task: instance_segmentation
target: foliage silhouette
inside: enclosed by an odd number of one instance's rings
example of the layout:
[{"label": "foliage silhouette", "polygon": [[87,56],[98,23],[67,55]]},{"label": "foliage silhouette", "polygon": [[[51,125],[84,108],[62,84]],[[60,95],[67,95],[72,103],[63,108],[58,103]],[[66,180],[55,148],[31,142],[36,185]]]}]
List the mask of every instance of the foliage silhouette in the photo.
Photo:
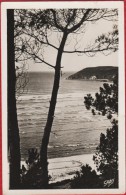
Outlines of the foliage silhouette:
[{"label": "foliage silhouette", "polygon": [[[44,188],[43,183],[43,176],[41,168],[40,159],[39,153],[38,152],[36,148],[32,148],[28,150],[28,159],[26,160],[26,164],[24,165],[22,165],[21,172],[21,188],[26,189],[42,189]],[[51,178],[49,175],[48,180]]]},{"label": "foliage silhouette", "polygon": [[95,170],[91,170],[93,169],[88,165],[86,163],[85,167],[84,165],[82,166],[80,171],[77,171],[75,176],[71,182],[71,188],[76,189],[95,189],[100,188],[102,184],[101,180],[100,180],[98,175],[97,175]]},{"label": "foliage silhouette", "polygon": [[84,99],[85,99],[84,103],[85,103],[87,109],[95,108],[96,113],[100,113],[103,115],[107,115],[108,120],[112,119],[111,120],[112,127],[107,129],[106,134],[101,133],[100,140],[100,142],[97,148],[96,147],[96,152],[94,156],[93,155],[93,159],[96,165],[98,171],[100,171],[105,180],[114,179],[114,181],[113,186],[117,188],[118,186],[118,120],[113,118],[113,114],[115,118],[115,116],[118,115],[118,75],[116,75],[113,81],[113,84],[103,84],[103,89],[101,86],[100,91],[100,93],[96,93],[95,98],[88,94]]},{"label": "foliage silhouette", "polygon": [[104,116],[106,114],[108,115],[106,116],[110,119],[111,115],[115,113],[118,114],[118,75],[115,75],[115,77],[112,84],[104,83],[102,88],[101,86],[100,88],[100,92],[95,94],[95,98],[92,97],[91,94],[89,94],[85,97],[84,98],[84,103],[87,109],[95,108],[96,109],[92,112],[96,112],[98,114],[102,114]]}]

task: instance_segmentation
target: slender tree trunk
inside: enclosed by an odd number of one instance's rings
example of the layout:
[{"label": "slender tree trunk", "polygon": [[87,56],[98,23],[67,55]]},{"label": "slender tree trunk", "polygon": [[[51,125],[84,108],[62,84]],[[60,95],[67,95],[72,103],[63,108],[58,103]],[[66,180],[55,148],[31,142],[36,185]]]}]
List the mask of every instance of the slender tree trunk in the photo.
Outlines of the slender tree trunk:
[{"label": "slender tree trunk", "polygon": [[8,74],[8,97],[7,95],[8,101],[8,137],[9,143],[10,159],[10,189],[18,189],[20,185],[20,145],[19,130],[18,126],[17,115],[15,91],[16,82],[15,63],[14,43],[14,10],[8,9],[7,12],[7,54]]},{"label": "slender tree trunk", "polygon": [[58,92],[60,80],[60,76],[61,62],[63,51],[67,37],[68,36],[67,33],[64,33],[63,36],[58,52],[57,57],[55,69],[54,83],[53,86],[52,94],[50,104],[47,120],[46,125],[45,127],[43,136],[42,141],[40,153],[40,161],[42,169],[43,179],[43,187],[46,188],[47,188],[48,184],[48,168],[47,153],[47,149],[49,141],[50,134],[53,122],[55,109],[56,105]]}]

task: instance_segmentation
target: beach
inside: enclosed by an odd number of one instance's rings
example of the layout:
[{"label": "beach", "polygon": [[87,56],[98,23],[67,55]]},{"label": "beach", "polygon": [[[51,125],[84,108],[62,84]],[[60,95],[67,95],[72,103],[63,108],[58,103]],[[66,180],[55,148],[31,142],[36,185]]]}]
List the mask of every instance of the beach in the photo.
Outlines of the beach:
[{"label": "beach", "polygon": [[80,155],[67,157],[59,158],[49,159],[49,174],[51,177],[50,183],[53,183],[61,181],[68,179],[72,179],[75,175],[76,171],[78,171],[80,170],[82,165],[84,165],[89,164],[92,168],[96,170],[96,167],[93,161],[93,154],[83,154],[85,155]]},{"label": "beach", "polygon": [[[96,170],[96,167],[93,161],[93,154],[83,154],[85,155],[80,155],[65,157],[49,159],[48,160],[49,166],[48,164],[49,172],[49,176],[51,176],[51,178],[49,182],[50,184],[62,181],[69,179],[72,179],[75,175],[77,170],[78,172],[81,169],[82,165],[86,165],[87,164],[91,166],[91,168]],[[26,168],[27,166],[24,160],[23,162],[22,160],[21,165],[24,165]]]}]

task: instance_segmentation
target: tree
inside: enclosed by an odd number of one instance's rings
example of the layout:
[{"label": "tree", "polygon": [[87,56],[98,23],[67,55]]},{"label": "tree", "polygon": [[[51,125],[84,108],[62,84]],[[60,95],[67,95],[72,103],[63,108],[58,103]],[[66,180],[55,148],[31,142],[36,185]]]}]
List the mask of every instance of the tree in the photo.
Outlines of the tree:
[{"label": "tree", "polygon": [[[37,63],[43,63],[55,70],[54,80],[52,92],[48,114],[43,136],[42,141],[40,152],[40,161],[42,169],[44,181],[43,182],[45,189],[48,184],[48,171],[47,152],[47,148],[49,141],[49,139],[53,122],[56,104],[59,86],[60,80],[61,68],[62,68],[61,64],[62,58],[63,53],[81,53],[93,55],[97,52],[112,51],[116,51],[117,47],[118,37],[117,33],[110,33],[106,40],[106,36],[103,35],[96,40],[94,44],[87,48],[80,51],[75,49],[72,51],[68,50],[68,51],[65,50],[65,46],[68,39],[72,34],[76,34],[81,32],[82,28],[84,29],[88,22],[95,22],[101,19],[108,19],[113,20],[117,19],[117,10],[105,9],[50,9],[42,10],[16,10],[15,23],[15,53],[17,61],[22,61],[32,59]],[[56,52],[56,60],[55,65],[50,64],[46,59],[45,61],[44,52],[46,46],[53,48]],[[59,43],[58,46],[51,43],[51,33],[58,35],[60,35]]]},{"label": "tree", "polygon": [[[7,10],[7,36],[8,60],[7,65],[8,63],[8,149],[10,153],[10,188],[19,188],[20,184],[20,140],[18,123],[17,116],[17,112],[16,103],[19,96],[23,93],[28,82],[27,73],[27,71],[25,67],[25,62],[23,62],[23,66],[19,67],[15,65],[16,60],[15,57],[15,49],[14,36],[15,38],[14,31],[15,27],[14,18],[14,10]],[[19,37],[19,34],[15,35]]]},{"label": "tree", "polygon": [[115,78],[113,80],[113,84],[104,83],[102,88],[101,86],[100,89],[100,93],[96,93],[94,98],[90,95],[92,94],[88,94],[85,98],[84,96],[85,101],[84,102],[86,106],[87,109],[91,109],[92,107],[96,109],[96,111],[93,110],[93,112],[98,112],[96,113],[104,115],[107,114],[107,116],[110,120],[112,118],[112,114],[116,113],[117,115],[118,113],[118,75],[115,75]]},{"label": "tree", "polygon": [[118,187],[118,121],[117,119],[113,119],[113,114],[115,118],[115,116],[118,115],[118,75],[116,75],[114,79],[113,84],[109,84],[105,83],[104,82],[103,87],[104,88],[100,87],[100,93],[96,93],[94,99],[92,96],[88,94],[87,97],[84,97],[85,101],[84,102],[86,106],[87,109],[95,108],[95,113],[98,112],[98,114],[107,115],[107,118],[112,120],[111,121],[112,127],[107,129],[106,134],[101,133],[100,140],[100,142],[97,148],[96,147],[96,152],[93,158],[97,168],[97,170],[101,172],[105,180],[106,179],[114,179],[114,183],[115,187]]},{"label": "tree", "polygon": [[14,10],[9,10],[8,8],[7,13],[7,55],[8,73],[7,71],[8,77],[7,83],[8,85],[8,95],[7,93],[8,104],[8,145],[10,153],[10,187],[11,189],[15,189],[19,188],[20,182],[20,143],[19,132],[17,116],[16,103],[16,98],[15,89],[16,83],[15,64],[15,60],[14,54],[15,50],[14,45]]}]

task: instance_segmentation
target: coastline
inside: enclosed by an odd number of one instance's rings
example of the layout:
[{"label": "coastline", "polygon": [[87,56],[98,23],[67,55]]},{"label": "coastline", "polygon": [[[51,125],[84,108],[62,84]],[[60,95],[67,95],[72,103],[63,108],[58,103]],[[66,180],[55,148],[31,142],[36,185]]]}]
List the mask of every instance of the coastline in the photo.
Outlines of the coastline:
[{"label": "coastline", "polygon": [[[50,182],[49,180],[50,185],[52,183],[60,182],[66,180],[72,179],[75,175],[76,171],[78,171],[80,170],[82,165],[86,165],[86,164],[90,165],[92,169],[96,170],[96,167],[93,161],[93,155],[95,154],[83,154],[85,155],[80,155],[65,157],[56,158],[48,159],[49,164],[48,166],[49,170],[49,174],[51,177]],[[21,161],[21,165],[27,166],[25,162],[26,161]]]},{"label": "coastline", "polygon": [[92,168],[96,170],[96,167],[93,161],[93,154],[86,154],[82,155],[79,155],[67,157],[64,157],[51,159],[47,160],[49,161],[49,174],[51,177],[50,183],[52,183],[59,182],[64,180],[71,179],[75,176],[76,171],[78,171],[80,170],[82,165],[84,165],[89,164]]},{"label": "coastline", "polygon": [[114,82],[112,80],[106,79],[90,79],[76,78],[71,79],[73,78],[66,78],[66,80],[73,80],[86,81],[91,81],[95,82],[93,81],[105,82],[109,83],[110,82]]}]

